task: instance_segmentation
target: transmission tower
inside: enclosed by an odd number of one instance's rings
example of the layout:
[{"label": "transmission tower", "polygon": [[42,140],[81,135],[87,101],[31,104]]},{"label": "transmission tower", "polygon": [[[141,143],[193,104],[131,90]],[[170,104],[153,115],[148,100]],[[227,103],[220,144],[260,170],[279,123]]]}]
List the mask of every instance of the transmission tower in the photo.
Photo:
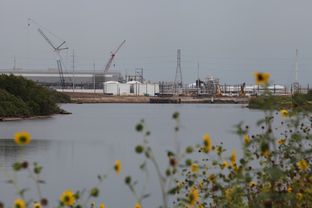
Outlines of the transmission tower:
[{"label": "transmission tower", "polygon": [[298,91],[300,87],[298,79],[298,73],[299,69],[298,64],[298,49],[296,49],[296,55],[295,70],[295,82],[293,84],[293,88],[294,92],[298,92]]},{"label": "transmission tower", "polygon": [[183,83],[182,84],[182,79],[181,62],[181,49],[178,49],[177,52],[177,65],[175,78],[174,85],[174,91],[175,93],[179,93],[180,89],[182,89]]}]

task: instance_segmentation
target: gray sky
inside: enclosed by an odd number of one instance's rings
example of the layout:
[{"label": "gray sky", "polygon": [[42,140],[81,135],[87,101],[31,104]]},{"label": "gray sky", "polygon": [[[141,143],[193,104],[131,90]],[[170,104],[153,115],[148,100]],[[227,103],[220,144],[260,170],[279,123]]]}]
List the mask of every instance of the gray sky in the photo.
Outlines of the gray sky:
[{"label": "gray sky", "polygon": [[295,49],[299,48],[299,79],[303,84],[311,83],[312,71],[312,29],[311,25],[312,15],[311,11],[312,5],[312,0],[137,0],[0,0],[0,68],[12,68],[15,55],[18,68],[55,68],[54,55],[47,44],[38,33],[35,25],[27,27],[27,18],[31,17],[45,27],[65,40],[70,50],[64,54],[67,70],[71,70],[70,56],[74,47],[76,55],[76,68],[81,69],[93,70],[93,59],[98,70],[103,69],[111,52],[125,39],[126,43],[115,59],[116,68],[124,72],[132,73],[135,68],[143,67],[146,78],[153,81],[174,79],[176,66],[176,51],[179,47],[182,51],[182,66],[183,80],[190,83],[197,78],[197,61],[200,65],[200,76],[212,75],[220,78],[222,83],[253,83],[253,71],[271,72],[273,81],[283,84],[288,84],[294,81]]}]

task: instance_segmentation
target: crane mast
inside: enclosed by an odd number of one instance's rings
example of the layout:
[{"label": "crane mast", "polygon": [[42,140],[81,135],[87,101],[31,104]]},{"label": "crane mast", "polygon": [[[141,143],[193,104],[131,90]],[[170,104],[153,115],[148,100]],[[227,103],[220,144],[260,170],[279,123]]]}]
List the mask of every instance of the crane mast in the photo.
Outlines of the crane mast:
[{"label": "crane mast", "polygon": [[117,53],[124,44],[126,41],[127,40],[124,40],[115,51],[111,53],[111,56],[105,67],[104,72],[104,74],[108,72],[113,61]]},{"label": "crane mast", "polygon": [[[61,54],[60,54],[62,50],[65,50],[69,48],[67,47],[62,47],[66,42],[67,41],[63,41],[60,45],[56,46],[53,43],[48,37],[41,29],[39,26],[38,29],[37,29],[39,33],[53,49],[53,50],[56,55],[56,59],[59,76],[60,81],[60,85],[63,90],[65,87],[65,81],[63,71],[62,61]],[[28,20],[38,25],[40,25],[34,21],[33,20],[29,18]],[[30,23],[28,23],[28,26],[30,26]]]}]

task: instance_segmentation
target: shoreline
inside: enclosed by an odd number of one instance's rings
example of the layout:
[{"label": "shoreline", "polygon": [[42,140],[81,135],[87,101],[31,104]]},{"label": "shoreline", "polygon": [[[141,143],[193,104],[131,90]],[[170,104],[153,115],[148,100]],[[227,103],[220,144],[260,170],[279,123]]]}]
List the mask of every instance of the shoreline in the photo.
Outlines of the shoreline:
[{"label": "shoreline", "polygon": [[140,103],[161,104],[165,103],[180,104],[201,104],[199,103],[206,104],[248,104],[249,100],[249,97],[213,97],[215,98],[207,97],[202,97],[180,96],[163,97],[151,96],[152,97],[146,96],[110,96],[98,93],[64,93],[70,96],[72,103],[76,103],[80,104],[87,103],[123,103],[127,104],[134,103]]}]

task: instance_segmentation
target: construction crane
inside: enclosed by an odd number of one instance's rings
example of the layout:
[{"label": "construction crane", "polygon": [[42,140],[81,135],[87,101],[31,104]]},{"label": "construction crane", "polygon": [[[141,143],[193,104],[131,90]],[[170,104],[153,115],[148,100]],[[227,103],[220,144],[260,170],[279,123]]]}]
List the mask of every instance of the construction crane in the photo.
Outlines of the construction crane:
[{"label": "construction crane", "polygon": [[117,53],[124,44],[126,41],[125,39],[114,52],[111,52],[111,56],[105,67],[104,72],[105,75],[109,70],[114,59]]},{"label": "construction crane", "polygon": [[66,42],[67,41],[62,41],[62,43],[57,46],[54,44],[42,30],[39,26],[40,26],[39,24],[32,19],[30,18],[28,18],[28,26],[30,26],[30,21],[38,26],[37,30],[39,33],[47,42],[53,49],[53,50],[56,55],[56,59],[57,65],[60,81],[61,88],[64,89],[65,87],[65,81],[63,71],[62,62],[61,51],[68,49],[68,47],[62,47]]}]

